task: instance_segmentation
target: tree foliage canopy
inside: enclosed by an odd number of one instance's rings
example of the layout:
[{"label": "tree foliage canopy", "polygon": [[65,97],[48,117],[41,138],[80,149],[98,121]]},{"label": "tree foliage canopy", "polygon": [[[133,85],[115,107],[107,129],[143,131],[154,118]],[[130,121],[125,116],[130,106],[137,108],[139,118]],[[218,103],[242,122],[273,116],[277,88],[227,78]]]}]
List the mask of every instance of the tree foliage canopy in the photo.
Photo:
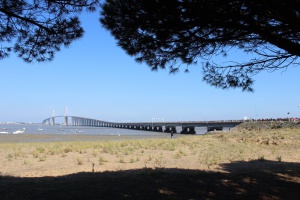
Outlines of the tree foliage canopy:
[{"label": "tree foliage canopy", "polygon": [[62,45],[67,46],[73,41],[83,36],[84,31],[80,24],[78,14],[84,10],[91,11],[95,11],[96,7],[100,5],[99,0],[19,0],[0,0],[0,40],[1,44],[0,49],[0,59],[7,57],[11,51],[16,52],[25,62],[40,61],[49,61],[53,59],[55,52],[59,51]]},{"label": "tree foliage canopy", "polygon": [[[170,66],[170,72],[177,72],[181,64],[193,64],[201,60],[206,62],[203,66],[203,80],[214,86],[224,88],[242,88],[242,90],[252,91],[253,75],[265,70],[276,70],[299,64],[300,48],[300,0],[175,0],[171,1],[159,0],[107,0],[102,5],[101,22],[104,26],[118,40],[118,45],[130,55],[135,57],[137,62],[144,62],[154,70]],[[252,60],[224,65],[217,64],[211,59],[213,55],[226,55],[230,49],[238,49],[253,55]]]}]

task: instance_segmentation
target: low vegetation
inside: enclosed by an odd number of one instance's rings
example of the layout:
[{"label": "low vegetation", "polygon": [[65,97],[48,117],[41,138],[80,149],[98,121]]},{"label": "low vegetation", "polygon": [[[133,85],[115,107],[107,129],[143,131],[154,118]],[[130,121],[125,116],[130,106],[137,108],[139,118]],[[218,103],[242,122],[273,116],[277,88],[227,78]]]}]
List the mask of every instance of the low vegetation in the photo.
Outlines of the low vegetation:
[{"label": "low vegetation", "polygon": [[295,126],[278,126],[248,123],[239,126],[229,132],[214,132],[204,135],[175,135],[175,138],[130,140],[126,139],[115,141],[85,141],[38,143],[0,143],[0,196],[4,199],[55,199],[291,199],[300,199],[299,187],[300,181],[300,129]]},{"label": "low vegetation", "polygon": [[8,144],[4,143],[0,144],[0,157],[2,161],[0,165],[0,173],[16,176],[42,176],[53,175],[55,176],[84,171],[93,171],[97,172],[147,168],[170,168],[191,169],[212,170],[223,171],[222,164],[236,162],[240,161],[245,162],[262,161],[267,160],[277,162],[300,162],[300,155],[296,152],[300,152],[300,128],[277,128],[261,128],[262,124],[255,126],[251,123],[236,128],[229,132],[214,132],[204,135],[189,135],[191,136],[178,135],[174,138],[133,140],[105,141],[63,142],[39,143],[14,143]]}]

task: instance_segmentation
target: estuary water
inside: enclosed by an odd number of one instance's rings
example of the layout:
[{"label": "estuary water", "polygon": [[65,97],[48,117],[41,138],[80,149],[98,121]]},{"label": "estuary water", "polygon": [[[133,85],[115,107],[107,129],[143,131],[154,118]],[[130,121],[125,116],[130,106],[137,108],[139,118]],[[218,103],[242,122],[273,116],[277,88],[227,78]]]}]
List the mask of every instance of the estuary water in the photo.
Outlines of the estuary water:
[{"label": "estuary water", "polygon": [[[113,135],[126,136],[143,135],[148,136],[146,135],[153,136],[163,136],[169,133],[158,132],[146,131],[127,129],[109,128],[105,127],[75,126],[61,126],[57,125],[33,124],[11,124],[5,123],[7,124],[0,124],[0,134],[11,134],[16,131],[25,128],[24,134],[61,134],[66,135],[64,134],[71,135],[75,134],[78,135]],[[196,134],[206,134],[206,127],[195,127]],[[177,127],[177,133],[180,133],[182,127]]]}]

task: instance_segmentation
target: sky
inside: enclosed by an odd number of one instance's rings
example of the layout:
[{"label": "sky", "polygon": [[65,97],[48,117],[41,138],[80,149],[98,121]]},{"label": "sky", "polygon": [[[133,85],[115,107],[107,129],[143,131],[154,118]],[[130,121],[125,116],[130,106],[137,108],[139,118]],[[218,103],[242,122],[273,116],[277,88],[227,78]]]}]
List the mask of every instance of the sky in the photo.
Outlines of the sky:
[{"label": "sky", "polygon": [[[84,37],[72,43],[69,47],[57,52],[53,61],[44,63],[26,63],[12,54],[7,58],[0,61],[1,76],[0,81],[0,122],[30,122],[39,123],[53,115],[64,115],[66,107],[69,115],[116,122],[182,121],[223,120],[239,120],[244,119],[300,117],[300,106],[299,77],[300,67],[291,67],[284,71],[280,70],[272,73],[264,72],[255,76],[254,93],[244,92],[240,89],[233,89],[223,90],[211,86],[202,81],[201,65],[194,65],[189,67],[190,73],[184,73],[184,68],[178,73],[174,75],[169,73],[168,69],[154,72],[146,65],[138,63],[116,44],[116,40],[102,27],[98,20],[99,13],[82,15],[82,23],[85,30]],[[250,57],[237,51],[230,55],[241,60],[246,60]],[[220,57],[218,61],[222,63],[224,58]]]}]

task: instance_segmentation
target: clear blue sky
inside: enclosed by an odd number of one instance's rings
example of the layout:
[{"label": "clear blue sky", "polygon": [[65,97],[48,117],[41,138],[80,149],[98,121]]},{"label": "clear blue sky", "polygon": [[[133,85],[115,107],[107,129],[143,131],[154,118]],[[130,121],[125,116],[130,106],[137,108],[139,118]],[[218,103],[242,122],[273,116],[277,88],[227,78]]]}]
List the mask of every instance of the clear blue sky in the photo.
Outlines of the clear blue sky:
[{"label": "clear blue sky", "polygon": [[[135,63],[134,58],[127,55],[121,48],[117,47],[115,39],[98,23],[98,13],[83,16],[83,25],[86,31],[83,38],[71,44],[70,48],[64,48],[56,54],[54,61],[45,63],[37,63],[27,64],[13,54],[8,58],[0,61],[1,72],[0,85],[1,89],[0,96],[0,122],[39,122],[51,116],[54,109],[56,115],[63,115],[66,106],[72,115],[118,122],[127,121],[150,121],[154,118],[164,118],[164,121],[184,121],[242,119],[246,116],[250,118],[283,117],[300,117],[300,108],[296,107],[300,104],[299,79],[300,68],[290,68],[285,71],[279,71],[271,73],[265,72],[255,76],[254,93],[243,92],[239,89],[222,90],[210,86],[203,82],[200,66],[189,66],[190,73],[184,73],[183,69],[175,75],[170,75],[168,70],[161,70],[153,73],[147,65]],[[232,55],[242,60],[246,59],[245,55],[236,52]]]}]

